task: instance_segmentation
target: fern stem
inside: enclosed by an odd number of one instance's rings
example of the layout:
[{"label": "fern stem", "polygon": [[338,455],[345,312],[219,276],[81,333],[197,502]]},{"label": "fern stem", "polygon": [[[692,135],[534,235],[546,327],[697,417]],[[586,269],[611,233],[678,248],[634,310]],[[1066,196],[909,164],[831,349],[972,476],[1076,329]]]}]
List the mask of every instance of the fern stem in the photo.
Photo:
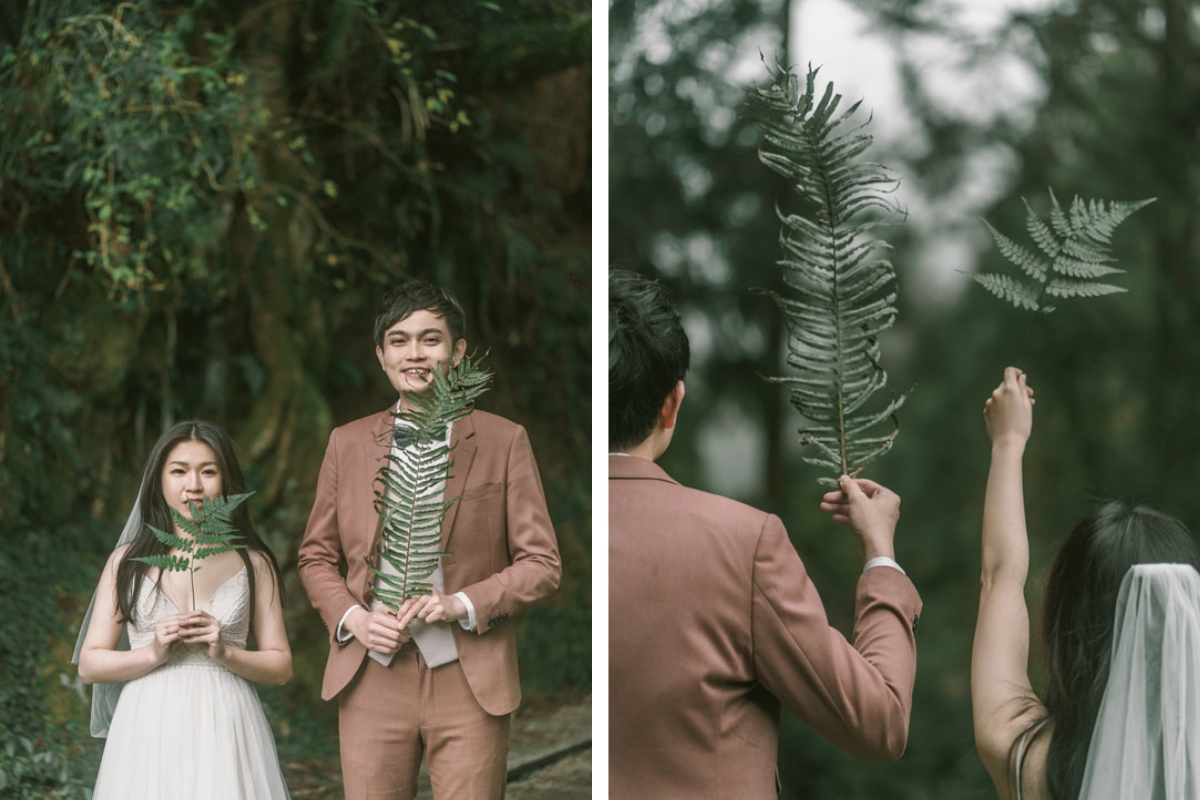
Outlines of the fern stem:
[{"label": "fern stem", "polygon": [[[831,262],[832,266],[832,300],[835,324],[835,355],[838,375],[842,376],[844,368],[843,318],[840,297],[840,283],[842,266],[841,247],[837,234],[839,227],[836,208],[831,200],[837,192],[831,181],[826,159],[819,158],[816,165],[820,173],[823,190],[821,199],[825,212],[824,217],[829,239],[832,244]],[[839,448],[842,475],[849,472],[847,460],[848,446],[846,431],[844,381],[840,379],[836,382],[838,418]],[[820,138],[814,142],[809,128],[797,114],[796,119],[810,148],[817,152],[821,143]]]}]

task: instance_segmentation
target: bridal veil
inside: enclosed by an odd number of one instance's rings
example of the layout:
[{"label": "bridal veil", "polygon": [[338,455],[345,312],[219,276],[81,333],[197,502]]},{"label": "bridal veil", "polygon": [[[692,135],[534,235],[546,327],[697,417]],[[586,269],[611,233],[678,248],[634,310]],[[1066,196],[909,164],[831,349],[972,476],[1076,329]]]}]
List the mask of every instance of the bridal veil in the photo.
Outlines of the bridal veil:
[{"label": "bridal veil", "polygon": [[1133,566],[1123,579],[1117,600],[1110,672],[1093,733],[1079,800],[1195,800],[1200,797],[1200,575],[1192,566],[1179,564],[1146,564]]}]

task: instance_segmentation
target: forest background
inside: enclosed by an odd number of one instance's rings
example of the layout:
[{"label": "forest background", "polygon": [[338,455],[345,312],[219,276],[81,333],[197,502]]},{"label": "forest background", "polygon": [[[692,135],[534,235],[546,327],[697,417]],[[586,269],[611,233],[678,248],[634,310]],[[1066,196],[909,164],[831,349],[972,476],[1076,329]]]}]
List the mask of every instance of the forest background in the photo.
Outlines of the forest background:
[{"label": "forest background", "polygon": [[285,764],[336,754],[335,707],[318,699],[327,638],[295,575],[295,557],[331,428],[386,407],[395,397],[375,361],[371,324],[383,289],[409,276],[433,280],[456,292],[468,314],[467,341],[497,376],[480,406],[528,426],[564,559],[562,589],[519,621],[523,685],[531,697],[584,696],[590,689],[590,587],[591,7],[587,0],[436,3],[359,0],[100,2],[89,0],[0,0],[0,798],[85,797],[94,777],[102,742],[89,738],[87,693],[69,662],[82,613],[134,499],[147,453],[161,431],[179,419],[206,418],[226,428],[238,444],[258,527],[282,564],[296,677],[285,687],[260,690]]},{"label": "forest background", "polygon": [[[782,289],[777,204],[787,212],[798,207],[788,188],[757,160],[758,133],[744,111],[745,88],[764,84],[777,60],[802,75],[809,60],[852,102],[861,99],[877,142],[865,157],[892,167],[909,220],[885,232],[898,273],[900,317],[882,343],[891,390],[915,389],[902,409],[895,449],[865,472],[904,498],[895,549],[925,601],[917,636],[919,665],[908,751],[895,765],[858,764],[786,713],[779,757],[784,797],[853,800],[996,797],[974,751],[969,696],[969,661],[978,597],[980,519],[990,448],[980,410],[1008,364],[1025,368],[1038,399],[1024,477],[1033,562],[1027,592],[1035,618],[1049,560],[1075,520],[1100,499],[1118,497],[1155,503],[1200,530],[1200,430],[1195,411],[1200,369],[1200,3],[1183,0],[1086,0],[1013,3],[985,36],[966,22],[998,5],[944,0],[844,0],[836,4],[862,22],[857,39],[826,27],[829,0],[731,0],[722,3],[613,0],[610,6],[610,259],[613,265],[661,278],[680,307],[694,349],[687,396],[664,468],[683,483],[721,492],[781,515],[838,628],[849,632],[858,562],[854,538],[820,513],[816,469],[803,463],[796,433],[802,422],[780,388],[757,377],[786,374],[782,316],[755,288]],[[1026,244],[1024,196],[1045,216],[1051,187],[1064,203],[1077,195],[1114,200],[1159,199],[1124,223],[1113,238],[1128,294],[1062,302],[1053,314],[1038,318],[1007,306],[970,281],[969,272],[1007,270],[979,217]],[[854,76],[837,71],[853,61]]]}]

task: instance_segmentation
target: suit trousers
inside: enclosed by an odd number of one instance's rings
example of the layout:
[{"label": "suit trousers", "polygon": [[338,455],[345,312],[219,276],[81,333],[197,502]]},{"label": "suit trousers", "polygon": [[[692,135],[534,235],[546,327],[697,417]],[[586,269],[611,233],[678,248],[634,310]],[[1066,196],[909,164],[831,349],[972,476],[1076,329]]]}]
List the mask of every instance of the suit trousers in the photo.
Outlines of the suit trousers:
[{"label": "suit trousers", "polygon": [[511,715],[493,716],[482,710],[472,692],[458,661],[429,669],[414,644],[406,644],[387,668],[368,657],[356,678],[339,696],[339,740],[346,800],[412,800],[416,794],[422,754],[426,755],[435,800],[500,800],[504,797]]}]

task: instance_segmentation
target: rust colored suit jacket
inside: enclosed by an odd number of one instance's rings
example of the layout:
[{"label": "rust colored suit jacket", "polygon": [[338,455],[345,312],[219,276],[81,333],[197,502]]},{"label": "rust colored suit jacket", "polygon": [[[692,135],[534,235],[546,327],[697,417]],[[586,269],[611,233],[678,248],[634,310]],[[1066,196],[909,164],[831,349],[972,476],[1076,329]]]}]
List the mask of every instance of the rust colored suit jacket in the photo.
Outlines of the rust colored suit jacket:
[{"label": "rust colored suit jacket", "polygon": [[[452,424],[452,462],[445,497],[458,498],[446,513],[442,533],[442,549],[453,554],[442,559],[445,593],[464,592],[474,606],[478,626],[471,632],[451,622],[462,670],[480,706],[491,715],[509,714],[520,704],[520,689],[512,615],[558,588],[561,572],[560,558],[536,464],[524,427],[497,416],[478,410]],[[366,560],[375,563],[382,524],[374,506],[377,475],[392,442],[393,417],[390,409],[333,430],[319,475],[314,503],[299,554],[298,569],[307,594],[330,632],[330,648],[322,689],[322,699],[332,699],[347,687],[363,665],[367,649],[355,639],[340,645],[333,634],[346,611],[355,604],[368,606],[375,581]]]},{"label": "rust colored suit jacket", "polygon": [[653,462],[634,457],[609,458],[610,616],[610,800],[763,800],[777,798],[777,754],[781,705],[840,747],[866,760],[896,760],[906,745],[916,662],[914,627],[922,602],[908,577],[887,565],[868,570],[858,581],[854,630],[850,643],[829,625],[820,598],[778,518],[728,499],[681,486]]}]

